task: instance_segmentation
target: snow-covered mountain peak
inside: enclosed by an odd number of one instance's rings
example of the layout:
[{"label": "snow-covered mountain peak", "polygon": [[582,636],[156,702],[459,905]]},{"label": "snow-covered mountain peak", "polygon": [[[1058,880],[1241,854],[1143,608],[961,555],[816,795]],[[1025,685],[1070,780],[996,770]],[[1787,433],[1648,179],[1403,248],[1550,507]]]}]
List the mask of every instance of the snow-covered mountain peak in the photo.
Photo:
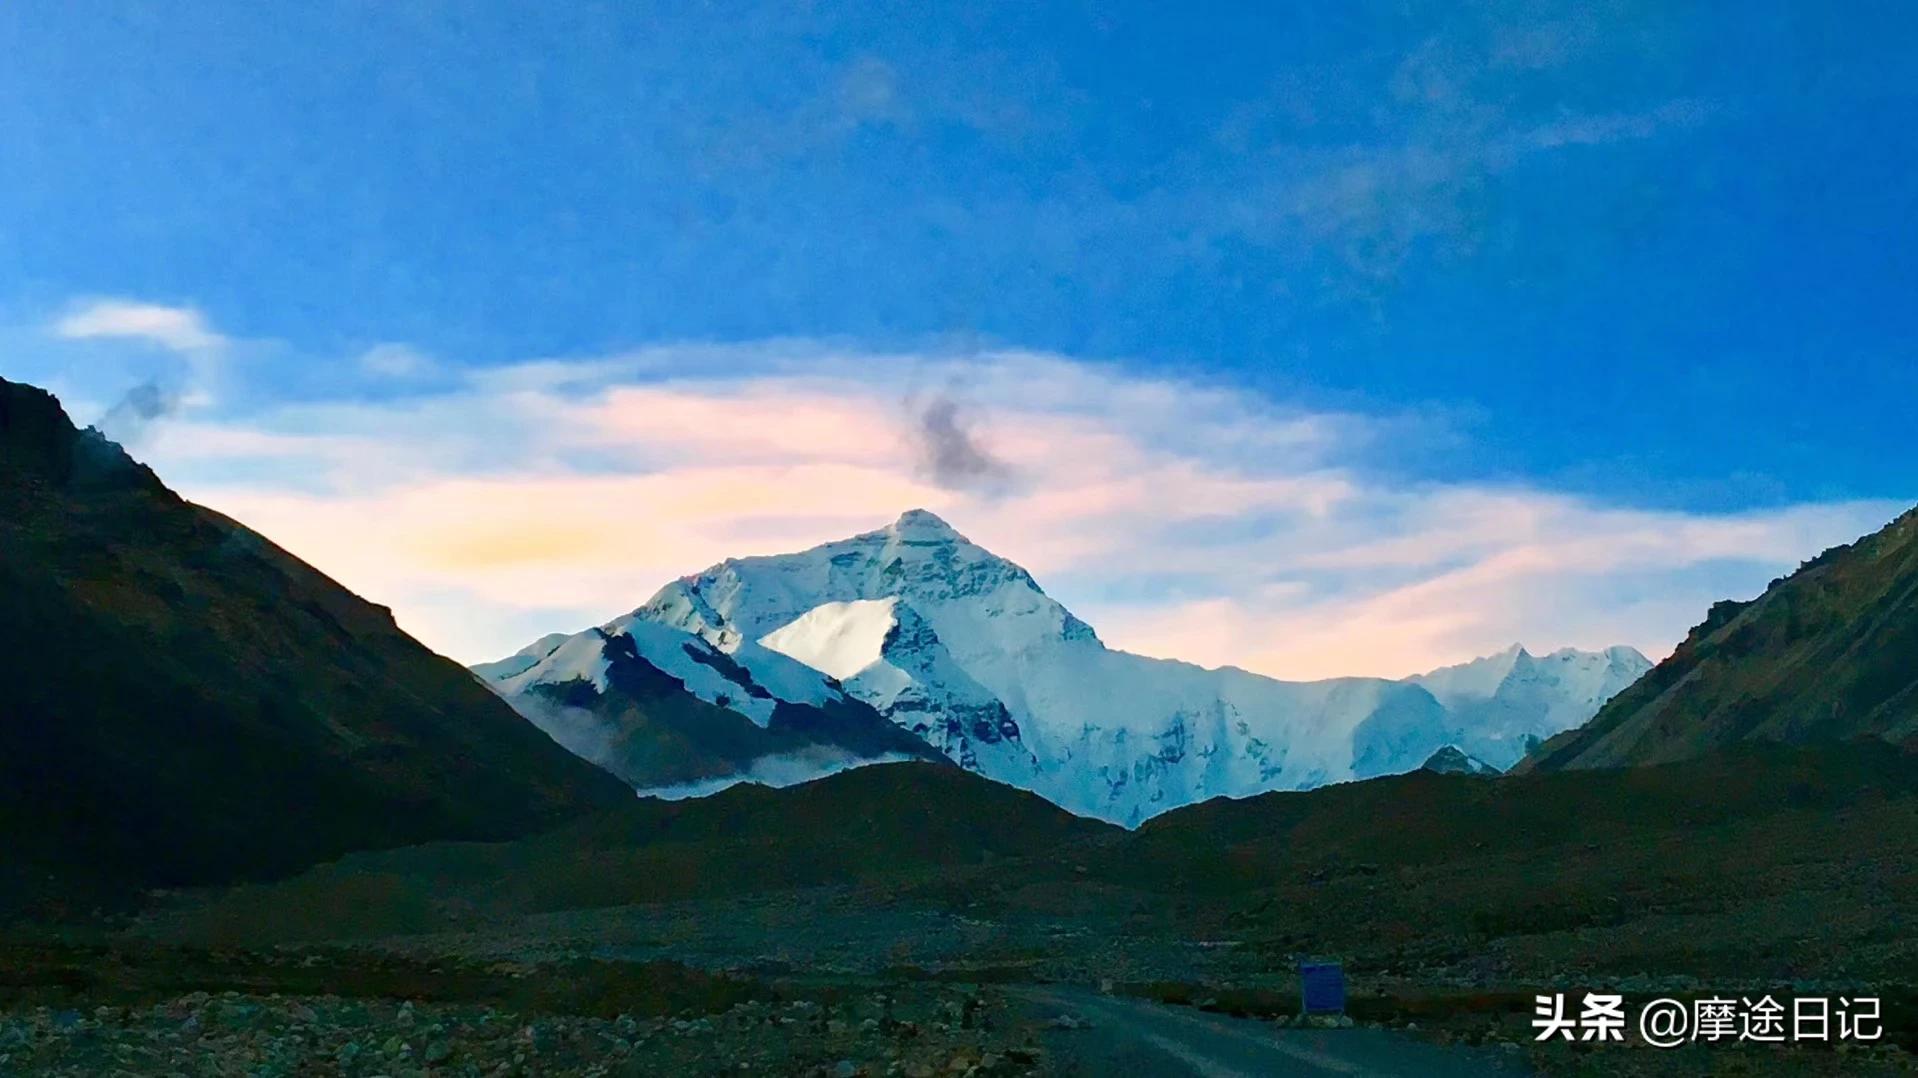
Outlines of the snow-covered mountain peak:
[{"label": "snow-covered mountain peak", "polygon": [[883,530],[903,541],[917,543],[953,543],[971,545],[969,541],[944,519],[927,509],[910,509]]},{"label": "snow-covered mountain peak", "polygon": [[1565,647],[1538,657],[1524,652],[1520,661],[1514,664],[1514,670],[1532,670],[1555,671],[1561,675],[1574,671],[1585,677],[1601,679],[1617,676],[1627,676],[1632,679],[1650,668],[1653,663],[1636,649],[1628,646],[1614,646],[1598,651],[1590,651]]},{"label": "snow-covered mountain peak", "polygon": [[1493,655],[1415,676],[1407,680],[1426,689],[1460,719],[1462,746],[1467,753],[1502,769],[1512,766],[1534,740],[1540,740],[1589,719],[1602,705],[1652,667],[1651,662],[1634,648],[1617,646],[1594,652],[1565,647],[1537,657],[1519,644]]},{"label": "snow-covered mountain peak", "polygon": [[[1510,765],[1530,743],[1583,721],[1650,664],[1629,649],[1554,652],[1541,658],[1516,644],[1502,652],[1400,682],[1369,677],[1295,684],[1236,669],[1212,669],[1112,650],[1018,565],[977,545],[929,510],[911,510],[884,526],[792,554],[732,558],[670,583],[630,615],[603,630],[634,642],[695,694],[764,722],[762,699],[708,678],[699,668],[746,671],[760,691],[788,700],[819,687],[844,695],[966,768],[1036,792],[1071,810],[1127,824],[1206,797],[1295,789],[1413,769],[1447,744],[1498,769]],[[551,663],[556,673],[593,679],[590,648]],[[509,676],[528,661],[523,655],[498,664],[495,676]],[[670,631],[656,642],[644,629]]]},{"label": "snow-covered mountain peak", "polygon": [[927,620],[955,654],[1016,651],[1041,638],[1094,639],[1091,629],[1044,593],[1025,569],[976,545],[929,511],[913,510],[887,526],[792,554],[728,559],[700,573],[670,583],[633,614],[707,637],[728,648],[737,640],[761,640],[823,603],[896,598]]},{"label": "snow-covered mountain peak", "polygon": [[1462,700],[1489,698],[1521,664],[1531,660],[1531,655],[1522,644],[1515,643],[1504,650],[1483,657],[1412,676],[1406,680],[1425,688],[1448,707]]}]

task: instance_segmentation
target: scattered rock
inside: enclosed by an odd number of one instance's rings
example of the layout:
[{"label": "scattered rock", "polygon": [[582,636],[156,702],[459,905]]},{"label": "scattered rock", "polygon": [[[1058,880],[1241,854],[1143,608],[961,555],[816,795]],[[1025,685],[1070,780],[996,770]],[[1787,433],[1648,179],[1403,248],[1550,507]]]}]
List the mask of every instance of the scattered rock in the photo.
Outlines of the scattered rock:
[{"label": "scattered rock", "polygon": [[[687,1010],[674,1017],[521,1014],[468,1004],[233,994],[171,1001],[134,1008],[0,1008],[0,1072],[84,1078],[100,1074],[215,1074],[270,1078],[332,1073],[343,1078],[576,1074],[597,1078],[618,1074],[806,1073],[819,1078],[1027,1074],[1040,1055],[1004,1041],[1014,1024],[999,1021],[996,992],[934,986],[903,989],[896,1000],[875,994],[831,1003],[740,1003],[715,1016]],[[1062,1028],[1086,1028],[1090,1023],[1068,1014]]]}]

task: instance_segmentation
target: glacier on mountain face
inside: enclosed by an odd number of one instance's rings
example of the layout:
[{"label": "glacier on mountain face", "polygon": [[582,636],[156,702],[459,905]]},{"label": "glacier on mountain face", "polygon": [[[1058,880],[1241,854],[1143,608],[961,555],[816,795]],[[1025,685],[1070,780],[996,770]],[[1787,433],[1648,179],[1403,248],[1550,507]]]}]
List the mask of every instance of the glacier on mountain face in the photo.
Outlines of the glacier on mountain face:
[{"label": "glacier on mountain face", "polygon": [[842,681],[854,677],[880,659],[887,636],[895,630],[897,597],[822,603],[759,641],[764,646]]},{"label": "glacier on mountain face", "polygon": [[1039,761],[1024,746],[1020,729],[1001,700],[964,671],[922,617],[894,596],[881,599],[823,603],[762,638],[762,645],[838,677],[844,690],[874,707],[961,766],[1029,789]]},{"label": "glacier on mountain face", "polygon": [[[734,661],[770,696],[840,693],[865,704],[961,766],[1039,794],[1072,811],[1132,826],[1163,811],[1217,796],[1242,796],[1414,770],[1445,745],[1454,745],[1499,767],[1509,766],[1529,741],[1583,721],[1651,664],[1629,649],[1530,656],[1522,648],[1402,681],[1367,677],[1288,683],[1234,668],[1212,669],[1112,650],[1015,564],[978,547],[933,514],[915,509],[884,528],[794,554],[731,559],[665,586],[641,607],[605,628],[646,640],[645,654],[703,698],[754,717],[760,706],[679,661],[670,643],[692,641]],[[517,679],[593,674],[564,644],[547,652],[545,674],[524,667],[523,656],[483,667],[511,693]],[[713,669],[718,660],[707,654],[693,663]]]}]

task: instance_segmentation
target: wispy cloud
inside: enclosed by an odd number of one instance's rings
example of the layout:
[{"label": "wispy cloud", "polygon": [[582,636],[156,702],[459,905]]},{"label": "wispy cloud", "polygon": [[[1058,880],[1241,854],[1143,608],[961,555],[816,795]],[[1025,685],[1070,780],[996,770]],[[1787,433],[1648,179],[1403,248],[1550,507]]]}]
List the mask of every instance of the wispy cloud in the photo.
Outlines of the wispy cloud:
[{"label": "wispy cloud", "polygon": [[226,346],[227,338],[215,331],[201,312],[192,307],[174,306],[116,298],[99,298],[83,302],[53,324],[52,329],[57,336],[69,339],[128,339],[148,342],[181,353],[200,353],[216,351]]},{"label": "wispy cloud", "polygon": [[421,378],[437,373],[440,369],[437,361],[425,353],[408,345],[388,342],[374,346],[361,353],[356,362],[360,372],[381,378],[401,380]]},{"label": "wispy cloud", "polygon": [[[619,358],[500,368],[402,399],[291,406],[236,422],[176,421],[152,440],[147,456],[186,493],[246,521],[356,589],[394,607],[403,625],[462,660],[494,659],[544,631],[576,629],[636,605],[665,581],[729,556],[792,550],[880,525],[910,506],[934,508],[978,541],[1025,565],[1117,647],[1294,677],[1407,673],[1527,641],[1539,646],[1628,644],[1663,653],[1715,598],[1753,592],[1796,561],[1877,526],[1901,507],[1887,503],[1834,502],[1739,514],[1648,512],[1530,486],[1407,482],[1377,464],[1422,425],[1397,417],[1305,410],[1249,392],[1037,353],[871,355],[797,341],[721,348],[656,349]],[[899,407],[917,385],[965,385],[968,442],[1019,480],[993,489],[942,480],[924,466],[925,416]]]},{"label": "wispy cloud", "polygon": [[1493,5],[1464,5],[1447,23],[1401,55],[1362,55],[1323,69],[1297,68],[1284,72],[1265,95],[1242,102],[1218,121],[1215,141],[1231,152],[1232,166],[1205,170],[1215,184],[1197,183],[1184,199],[1199,234],[1232,236],[1279,249],[1331,256],[1345,277],[1328,283],[1365,294],[1427,257],[1448,264],[1480,251],[1505,180],[1523,164],[1552,166],[1551,155],[1576,147],[1621,146],[1681,133],[1711,120],[1714,103],[1694,97],[1661,96],[1658,87],[1591,77],[1593,65],[1608,71],[1627,55],[1644,64],[1640,39],[1628,32],[1600,32],[1597,15],[1545,20]]},{"label": "wispy cloud", "polygon": [[1590,146],[1650,138],[1662,132],[1702,124],[1711,114],[1711,107],[1706,103],[1691,99],[1678,99],[1638,112],[1598,114],[1568,114],[1516,133],[1496,144],[1489,156],[1494,160],[1522,152],[1549,150],[1567,146]]}]

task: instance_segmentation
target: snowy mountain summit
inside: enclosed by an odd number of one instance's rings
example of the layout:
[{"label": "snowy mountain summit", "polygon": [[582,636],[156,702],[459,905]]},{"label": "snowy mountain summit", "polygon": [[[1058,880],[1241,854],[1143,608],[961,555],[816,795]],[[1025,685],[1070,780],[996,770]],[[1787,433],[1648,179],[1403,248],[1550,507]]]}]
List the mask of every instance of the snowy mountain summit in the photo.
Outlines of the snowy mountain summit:
[{"label": "snowy mountain summit", "polygon": [[[1042,589],[1025,569],[978,546],[931,512],[915,509],[883,528],[793,554],[733,559],[669,584],[630,615],[608,626],[668,628],[729,655],[747,670],[777,669],[781,677],[763,679],[775,694],[823,691],[793,676],[794,668],[815,672],[824,691],[861,702],[964,768],[1035,792],[1074,812],[1127,824],[1214,796],[1240,796],[1413,770],[1444,746],[1457,745],[1499,767],[1509,748],[1577,724],[1648,664],[1629,649],[1490,659],[1404,681],[1353,677],[1306,683],[1284,682],[1233,668],[1214,669],[1116,651]],[[506,683],[509,698],[541,677],[523,655],[478,670]],[[702,697],[750,715],[751,702],[707,688]],[[597,668],[574,657],[563,666],[568,677],[596,678]],[[567,647],[550,637],[527,651],[559,656]]]}]

